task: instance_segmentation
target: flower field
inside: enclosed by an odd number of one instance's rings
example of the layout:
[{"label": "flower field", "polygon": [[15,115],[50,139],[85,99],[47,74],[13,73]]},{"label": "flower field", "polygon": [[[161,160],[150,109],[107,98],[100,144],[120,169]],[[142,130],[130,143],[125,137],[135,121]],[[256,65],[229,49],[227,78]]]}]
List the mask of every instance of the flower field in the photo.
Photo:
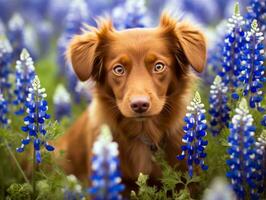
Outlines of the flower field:
[{"label": "flower field", "polygon": [[[65,174],[59,163],[64,159],[64,151],[58,152],[54,145],[54,141],[65,133],[78,116],[86,109],[92,100],[91,91],[94,81],[80,82],[73,71],[71,64],[66,61],[65,52],[71,38],[76,34],[80,34],[85,23],[96,26],[96,18],[100,16],[111,16],[115,29],[120,30],[131,28],[153,27],[158,24],[160,13],[165,9],[178,20],[186,20],[202,29],[208,41],[208,53],[207,64],[203,73],[198,75],[201,79],[187,110],[184,122],[181,154],[175,156],[177,160],[187,160],[187,173],[170,168],[164,158],[164,152],[156,152],[155,158],[163,170],[160,187],[148,185],[149,176],[141,173],[136,183],[139,189],[131,192],[131,200],[165,199],[186,200],[192,199],[213,200],[253,200],[266,199],[266,108],[265,87],[266,77],[265,72],[266,52],[266,0],[246,0],[236,1],[206,0],[201,1],[193,0],[112,0],[101,0],[97,1],[85,0],[0,0],[0,199],[13,200],[41,199],[52,200],[75,200],[84,199],[107,200],[124,199],[123,193],[126,189],[121,180],[118,145],[113,139],[112,134],[107,126],[103,126],[100,135],[93,146],[92,174],[87,181],[78,180],[74,175]],[[196,196],[191,190],[191,185],[197,185]]]}]

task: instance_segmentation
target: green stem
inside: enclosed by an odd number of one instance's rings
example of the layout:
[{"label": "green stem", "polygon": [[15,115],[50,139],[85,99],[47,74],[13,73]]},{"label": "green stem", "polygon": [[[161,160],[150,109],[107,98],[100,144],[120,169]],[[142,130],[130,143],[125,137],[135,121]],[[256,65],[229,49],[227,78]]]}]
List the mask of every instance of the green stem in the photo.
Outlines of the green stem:
[{"label": "green stem", "polygon": [[7,140],[5,139],[4,138],[5,145],[8,151],[15,163],[19,171],[22,175],[25,181],[25,182],[30,183],[28,179],[20,165],[12,151],[8,144]]},{"label": "green stem", "polygon": [[33,150],[33,162],[32,177],[32,182],[33,194],[33,198],[34,200],[36,189],[36,182],[35,175],[37,167],[35,154],[35,150]]}]

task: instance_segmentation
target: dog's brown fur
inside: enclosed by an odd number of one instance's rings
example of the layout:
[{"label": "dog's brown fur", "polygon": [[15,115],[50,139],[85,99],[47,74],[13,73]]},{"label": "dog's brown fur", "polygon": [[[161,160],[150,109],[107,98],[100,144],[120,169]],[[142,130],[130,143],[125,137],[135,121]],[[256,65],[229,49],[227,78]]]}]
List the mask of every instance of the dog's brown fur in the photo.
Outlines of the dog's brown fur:
[{"label": "dog's brown fur", "polygon": [[[82,35],[76,35],[72,40],[68,49],[68,56],[78,77],[83,81],[92,79],[96,82],[93,93],[93,100],[87,111],[79,118],[66,135],[59,140],[57,147],[66,151],[68,161],[64,165],[67,172],[75,174],[80,178],[88,178],[90,171],[91,148],[99,132],[99,127],[103,124],[109,125],[115,141],[119,144],[119,149],[123,179],[135,181],[140,173],[148,174],[153,178],[158,178],[161,174],[159,166],[154,162],[151,147],[161,148],[165,151],[168,162],[172,165],[177,164],[181,169],[185,167],[185,163],[176,160],[176,155],[180,153],[183,120],[191,95],[196,78],[189,66],[190,65],[198,72],[202,72],[206,59],[206,47],[205,40],[202,34],[190,25],[183,22],[176,22],[166,14],[162,14],[159,27],[154,28],[132,29],[121,31],[115,31],[110,22],[102,21],[98,29],[89,27]],[[143,114],[136,114],[130,108],[129,104],[131,97],[136,96],[148,96],[151,105],[149,110]],[[126,67],[126,75],[118,76],[113,73],[112,68],[117,62]],[[164,63],[166,68],[163,72],[156,74],[152,72],[154,65],[158,60]]]}]

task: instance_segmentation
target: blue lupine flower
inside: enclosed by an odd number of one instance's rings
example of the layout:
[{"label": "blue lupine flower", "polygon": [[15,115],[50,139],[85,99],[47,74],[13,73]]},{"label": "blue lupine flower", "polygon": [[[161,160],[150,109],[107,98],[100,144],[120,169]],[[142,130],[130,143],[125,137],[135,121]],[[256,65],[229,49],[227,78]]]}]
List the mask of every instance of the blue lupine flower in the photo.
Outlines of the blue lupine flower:
[{"label": "blue lupine flower", "polygon": [[[27,48],[30,53],[31,57],[35,60],[37,60],[40,56],[39,43],[38,45],[39,40],[35,27],[29,24],[27,24],[24,28],[24,44],[25,44],[23,48]],[[18,59],[17,57],[16,59]]]},{"label": "blue lupine flower", "polygon": [[47,21],[43,21],[35,28],[37,28],[37,32],[39,39],[39,47],[40,55],[45,56],[43,55],[47,55],[49,50],[51,46],[51,41],[53,32],[53,28],[51,23]]},{"label": "blue lupine flower", "polygon": [[219,177],[215,177],[210,186],[205,191],[203,196],[203,200],[235,200],[236,198],[234,192],[230,186],[224,178]]},{"label": "blue lupine flower", "polygon": [[231,95],[232,94],[232,99],[237,99],[239,98],[236,92],[236,88],[240,87],[239,86],[239,76],[241,72],[240,66],[241,60],[242,50],[244,43],[244,39],[245,34],[243,28],[244,23],[245,23],[242,16],[240,15],[238,2],[235,5],[235,11],[233,15],[228,21],[228,26],[229,30],[225,37],[223,52],[223,56],[224,58],[221,72],[218,74],[221,76],[222,80],[228,88]]},{"label": "blue lupine flower", "polygon": [[118,145],[116,142],[112,142],[112,135],[108,127],[104,125],[101,130],[100,134],[93,146],[92,171],[91,181],[92,187],[88,190],[90,195],[94,198],[91,199],[104,200],[116,200],[121,199],[120,192],[124,189],[124,185],[121,184],[121,179],[119,169],[118,149]]},{"label": "blue lupine flower", "polygon": [[18,115],[20,115],[24,114],[25,110],[26,109],[24,105],[28,96],[29,92],[29,88],[31,87],[33,79],[35,78],[35,69],[34,64],[30,55],[26,49],[23,49],[20,55],[20,60],[16,60],[16,88],[14,92],[15,94],[16,100],[14,100],[14,104],[18,107],[15,113]]},{"label": "blue lupine flower", "polygon": [[85,200],[85,198],[83,194],[82,193],[82,188],[80,184],[78,182],[77,178],[73,175],[69,175],[65,178],[67,179],[65,185],[65,187],[63,189],[64,196],[63,199],[66,200]]},{"label": "blue lupine flower", "polygon": [[68,40],[71,39],[74,34],[78,34],[81,33],[82,24],[88,22],[89,14],[89,10],[88,12],[86,1],[82,0],[74,0],[70,5],[70,7],[67,14],[65,23],[66,23],[65,29],[64,32],[65,33]]},{"label": "blue lupine flower", "polygon": [[76,86],[75,90],[80,96],[84,97],[85,101],[88,103],[90,103],[92,100],[92,91],[95,84],[95,82],[91,80],[87,80],[89,81],[83,82],[79,81]]},{"label": "blue lupine flower", "polygon": [[264,32],[266,31],[266,4],[265,0],[250,0],[249,4],[247,8],[247,12],[248,11],[245,17],[247,19],[248,31],[251,27],[250,26],[252,21],[255,19],[257,20],[259,27],[261,27],[261,31]]},{"label": "blue lupine flower", "polygon": [[63,75],[68,71],[65,59],[65,53],[68,43],[72,37],[76,34],[80,34],[81,32],[82,24],[86,22],[87,22],[89,16],[86,7],[86,2],[83,0],[74,0],[70,5],[70,6],[69,10],[65,19],[65,28],[63,32],[58,41],[58,44],[57,49],[58,47],[57,58],[58,64],[60,68],[60,74]]},{"label": "blue lupine flower", "polygon": [[213,135],[214,136],[218,135],[222,129],[228,125],[229,117],[229,113],[230,109],[228,105],[228,99],[227,95],[228,89],[224,84],[219,76],[216,76],[216,77],[213,83],[210,88],[210,95],[209,102],[210,107],[209,112],[211,116],[211,120],[210,123],[211,127],[210,128]]},{"label": "blue lupine flower", "polygon": [[147,9],[145,5],[145,1],[141,0],[137,1],[128,0],[124,2],[126,3],[120,5],[113,9],[112,15],[115,27],[120,30],[123,29],[141,27],[146,27],[149,25],[150,19],[146,16]]},{"label": "blue lupine flower", "polygon": [[110,13],[111,10],[120,4],[121,4],[126,1],[124,0],[119,0],[111,1],[101,0],[93,1],[87,0],[88,8],[89,9],[91,13],[98,14],[96,15],[100,16],[105,13]]},{"label": "blue lupine flower", "polygon": [[20,54],[22,50],[25,46],[24,35],[24,21],[22,17],[18,14],[14,14],[8,23],[8,30],[7,35],[12,47],[13,47],[13,53],[12,58],[16,60],[18,59]]},{"label": "blue lupine flower", "polygon": [[1,10],[0,15],[0,19],[5,23],[9,20],[12,14],[13,13],[14,13],[18,6],[17,7],[17,2],[10,0],[0,0],[0,6]]},{"label": "blue lupine flower", "polygon": [[1,35],[5,34],[6,30],[5,26],[2,20],[1,19],[0,17],[0,35]]},{"label": "blue lupine flower", "polygon": [[214,31],[210,32],[209,39],[209,46],[208,53],[207,64],[206,68],[203,73],[199,74],[199,76],[202,77],[202,81],[203,79],[205,85],[210,85],[212,84],[215,77],[220,72],[223,61],[223,48],[224,44],[225,34],[224,30],[226,29],[226,21],[222,21],[215,29]]},{"label": "blue lupine flower", "polygon": [[57,86],[53,97],[53,100],[55,112],[55,119],[59,121],[64,117],[67,116],[69,117],[71,114],[71,99],[70,95],[62,84],[61,84]]},{"label": "blue lupine flower", "polygon": [[204,164],[204,159],[207,155],[204,151],[208,143],[209,142],[203,139],[207,134],[206,130],[207,128],[207,124],[206,124],[204,104],[201,103],[201,99],[199,94],[197,91],[194,98],[190,104],[191,105],[187,107],[188,112],[185,117],[184,120],[186,124],[183,128],[185,134],[184,135],[182,139],[182,142],[186,144],[181,147],[182,151],[181,155],[177,155],[177,159],[181,160],[185,159],[186,156],[187,158],[188,170],[190,176],[192,177],[193,175],[193,168],[194,164],[196,165],[200,165],[202,169],[203,170],[207,170],[208,166]]},{"label": "blue lupine flower", "polygon": [[263,88],[263,84],[265,80],[264,74],[265,68],[263,65],[264,61],[264,47],[263,42],[264,38],[262,33],[257,26],[257,22],[255,19],[252,23],[252,27],[250,31],[246,35],[246,43],[243,49],[244,54],[243,54],[241,59],[242,71],[240,76],[240,80],[244,83],[243,95],[248,97],[249,104],[251,108],[255,108],[262,113],[264,110],[261,105],[262,100],[264,95],[262,90]]},{"label": "blue lupine flower", "polygon": [[65,17],[69,8],[69,0],[58,0],[54,1],[47,6],[49,6],[48,11],[48,15],[50,20],[53,25],[53,30],[56,34],[60,34],[64,27],[64,23]]},{"label": "blue lupine flower", "polygon": [[255,128],[252,124],[253,122],[253,118],[249,111],[246,99],[243,98],[240,103],[238,108],[235,109],[235,114],[232,119],[232,123],[229,124],[230,133],[228,137],[228,142],[229,146],[228,153],[230,157],[227,161],[227,165],[229,166],[229,170],[227,173],[227,177],[231,180],[232,186],[239,200],[248,198],[249,194],[251,199],[257,199],[257,186],[256,182],[257,172],[258,167],[256,162],[255,155],[256,154],[254,149],[255,141],[254,136],[255,132]]},{"label": "blue lupine flower", "polygon": [[82,99],[80,94],[78,92],[77,94],[76,88],[79,82],[80,82],[77,77],[73,70],[73,68],[71,64],[69,63],[65,64],[67,65],[66,78],[67,76],[68,83],[67,85],[68,89],[72,95],[72,97],[74,101],[74,102],[79,103],[81,100]]},{"label": "blue lupine flower", "polygon": [[[207,1],[187,0],[183,0],[182,3],[182,10],[184,10],[189,13],[192,13],[195,17],[196,18],[203,23],[209,24],[211,23],[215,23],[221,19],[223,18],[224,13],[222,13],[220,12],[226,10],[222,7],[219,7],[219,9],[217,9],[215,1]],[[223,16],[219,16],[220,13]],[[227,5],[225,3],[224,7]]]},{"label": "blue lupine flower", "polygon": [[263,193],[264,191],[264,181],[266,177],[266,167],[265,163],[266,155],[266,130],[264,130],[258,138],[256,144],[255,142],[256,154],[256,161],[258,166],[257,171],[258,175],[257,173],[258,189],[258,193]]},{"label": "blue lupine flower", "polygon": [[68,43],[73,36],[73,35],[81,33],[81,29],[84,23],[88,22],[89,15],[86,2],[83,0],[74,0],[70,5],[70,6],[65,22],[66,24],[65,29],[58,41],[57,52],[57,60],[59,67],[59,74],[62,75],[66,76],[68,84],[68,88],[71,93],[74,97],[75,102],[79,102],[80,100],[80,96],[75,92],[75,88],[78,82],[78,80],[72,68],[71,64],[66,62],[65,59],[65,53]]},{"label": "blue lupine flower", "polygon": [[[187,16],[188,13],[193,15],[198,21],[207,25],[213,25],[218,23],[225,18],[226,18],[231,15],[230,9],[235,1],[233,0],[226,0],[228,1],[220,0],[211,0],[213,1],[207,0],[198,1],[196,0],[183,0],[177,1],[173,0],[173,2],[181,2],[182,6],[182,11],[185,10]],[[242,10],[245,11],[245,7],[248,3],[249,0],[241,0]]]},{"label": "blue lupine flower", "polygon": [[7,116],[8,112],[8,104],[6,100],[4,99],[2,94],[0,92],[0,127],[7,127],[9,123],[9,120]]},{"label": "blue lupine flower", "polygon": [[[23,3],[22,2],[20,6],[21,12],[22,12],[24,17],[28,17],[26,19],[32,22],[33,23],[35,23],[36,18],[39,18],[39,20],[43,18],[44,18],[48,11],[49,7],[48,7],[52,2],[49,1],[51,0],[37,0],[39,1],[33,0],[24,0]],[[35,18],[34,20],[33,22],[33,18]]]},{"label": "blue lupine flower", "polygon": [[12,54],[12,48],[9,42],[5,36],[4,35],[0,35],[0,91],[5,99],[6,100],[9,102],[11,99],[11,84],[10,80],[11,70],[11,64],[12,58],[11,60]]},{"label": "blue lupine flower", "polygon": [[29,87],[29,92],[27,100],[25,103],[25,105],[27,108],[26,112],[28,113],[26,117],[24,118],[24,122],[25,126],[22,126],[21,130],[29,134],[28,135],[25,139],[22,139],[22,144],[18,149],[17,147],[17,152],[23,152],[25,149],[26,145],[27,145],[31,142],[33,143],[35,154],[36,162],[39,163],[41,162],[41,147],[44,146],[47,151],[53,151],[54,149],[55,148],[48,144],[45,137],[46,133],[45,126],[45,120],[49,119],[50,117],[46,112],[48,109],[47,101],[43,99],[46,97],[45,89],[41,87],[40,82],[38,76],[35,76],[34,80],[32,81],[32,85],[30,89]]}]

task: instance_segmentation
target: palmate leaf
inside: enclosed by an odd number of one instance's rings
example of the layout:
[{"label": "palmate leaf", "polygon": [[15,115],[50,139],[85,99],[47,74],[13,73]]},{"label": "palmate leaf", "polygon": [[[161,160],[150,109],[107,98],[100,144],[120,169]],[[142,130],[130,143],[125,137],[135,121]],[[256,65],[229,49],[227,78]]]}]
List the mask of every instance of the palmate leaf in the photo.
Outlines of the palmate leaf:
[{"label": "palmate leaf", "polygon": [[139,199],[145,199],[149,200],[150,199],[154,199],[156,196],[157,189],[154,185],[154,187],[148,186],[147,181],[149,177],[148,175],[143,175],[145,174],[140,173],[138,179],[136,183],[139,187],[138,195]]},{"label": "palmate leaf", "polygon": [[170,166],[168,164],[165,159],[165,156],[163,151],[158,151],[155,156],[156,158],[156,160],[160,165],[162,169],[162,174],[161,183],[162,181],[164,191],[167,191],[174,190],[177,184],[184,184],[181,178],[182,174],[181,172],[175,169],[174,169]]},{"label": "palmate leaf", "polygon": [[19,184],[15,183],[11,185],[10,186],[7,190],[8,195],[6,199],[19,200],[24,200],[31,199],[31,198],[33,191],[32,187],[31,185],[27,183],[23,184]]},{"label": "palmate leaf", "polygon": [[56,121],[52,122],[50,120],[46,126],[47,127],[46,130],[47,132],[45,136],[46,140],[54,140],[58,138],[59,137],[64,134],[64,132],[61,125]]},{"label": "palmate leaf", "polygon": [[191,177],[189,176],[188,172],[186,172],[184,178],[186,179],[186,183],[185,184],[187,188],[189,184],[194,183],[200,182],[200,177],[195,175]]},{"label": "palmate leaf", "polygon": [[[149,177],[146,175],[140,174],[137,182],[136,183],[139,187],[138,193],[132,191],[131,195],[131,199],[137,200],[145,199],[150,200],[148,199],[169,200],[175,199],[178,200],[186,200],[191,199],[189,189],[189,184],[199,182],[200,178],[197,176],[190,177],[188,173],[183,174],[182,172],[168,165],[167,161],[165,159],[164,152],[160,150],[155,154],[155,160],[160,164],[162,171],[162,176],[161,180],[162,186],[160,190],[154,186],[148,186],[147,181]],[[177,188],[184,188],[178,191]]]},{"label": "palmate leaf", "polygon": [[192,200],[192,198],[190,196],[189,190],[187,189],[183,189],[185,190],[181,190],[178,194],[175,194],[174,198],[173,196],[174,200]]},{"label": "palmate leaf", "polygon": [[180,171],[176,171],[169,166],[165,166],[163,169],[163,177],[161,179],[162,184],[165,191],[174,190],[177,184],[184,184],[182,180],[181,179],[182,173]]}]

